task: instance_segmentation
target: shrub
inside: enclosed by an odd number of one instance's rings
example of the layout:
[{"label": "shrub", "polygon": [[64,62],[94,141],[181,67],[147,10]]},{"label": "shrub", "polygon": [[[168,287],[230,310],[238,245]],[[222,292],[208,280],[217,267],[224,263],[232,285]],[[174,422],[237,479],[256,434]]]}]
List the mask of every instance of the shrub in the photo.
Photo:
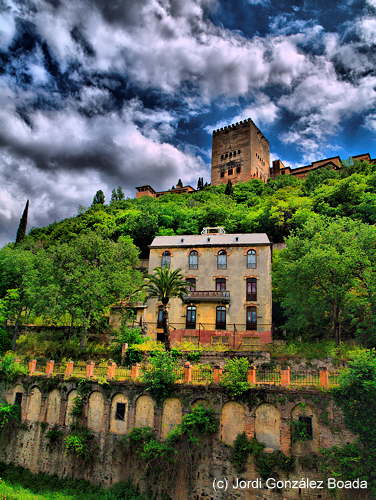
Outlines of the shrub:
[{"label": "shrub", "polygon": [[153,395],[157,399],[162,399],[168,396],[172,389],[173,385],[177,379],[176,368],[177,370],[177,361],[169,352],[161,351],[154,354],[150,359],[150,367],[144,371],[143,371],[141,379],[144,384],[146,384],[147,388]]},{"label": "shrub", "polygon": [[28,373],[28,371],[26,367],[16,361],[16,358],[14,354],[8,351],[0,360],[0,376],[6,380],[7,382],[11,382],[15,380],[19,375],[24,375]]},{"label": "shrub", "polygon": [[170,439],[175,439],[180,431],[180,436],[187,436],[188,441],[197,445],[199,435],[212,434],[218,430],[218,421],[214,413],[213,409],[204,407],[203,405],[198,405],[183,417],[181,426],[177,426],[175,433],[173,429]]},{"label": "shrub", "polygon": [[93,435],[86,429],[78,429],[73,432],[67,436],[64,441],[64,445],[67,452],[71,454],[84,459],[88,458],[91,452],[90,447],[90,442],[93,438]]},{"label": "shrub", "polygon": [[17,404],[5,404],[5,403],[0,405],[0,430],[2,430],[9,425],[20,421],[20,406]]},{"label": "shrub", "polygon": [[310,440],[311,438],[310,434],[307,431],[307,426],[305,422],[300,420],[295,420],[291,421],[291,431],[292,441],[294,442]]},{"label": "shrub", "polygon": [[54,445],[61,441],[63,435],[63,431],[56,426],[46,432],[45,436],[48,441],[50,445]]},{"label": "shrub", "polygon": [[244,358],[235,358],[228,361],[224,367],[223,376],[221,380],[221,383],[226,389],[232,398],[238,398],[242,396],[250,387],[247,381],[247,373],[249,368],[249,364],[248,359]]}]

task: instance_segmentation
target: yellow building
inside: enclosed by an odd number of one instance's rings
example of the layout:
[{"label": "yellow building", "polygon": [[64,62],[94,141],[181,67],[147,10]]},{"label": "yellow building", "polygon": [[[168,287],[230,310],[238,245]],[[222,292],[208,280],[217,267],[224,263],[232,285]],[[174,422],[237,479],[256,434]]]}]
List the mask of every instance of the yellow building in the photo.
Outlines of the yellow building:
[{"label": "yellow building", "polygon": [[[176,298],[171,299],[168,307],[172,341],[190,341],[204,344],[223,343],[236,348],[258,342],[267,343],[271,342],[271,314],[272,302],[271,279],[271,244],[266,234],[225,234],[223,228],[205,228],[200,235],[157,236],[150,245],[149,274],[158,266],[167,266],[173,269],[180,269],[189,284],[189,290],[183,300]],[[161,303],[155,298],[149,298],[143,319],[149,336],[163,339]]]}]

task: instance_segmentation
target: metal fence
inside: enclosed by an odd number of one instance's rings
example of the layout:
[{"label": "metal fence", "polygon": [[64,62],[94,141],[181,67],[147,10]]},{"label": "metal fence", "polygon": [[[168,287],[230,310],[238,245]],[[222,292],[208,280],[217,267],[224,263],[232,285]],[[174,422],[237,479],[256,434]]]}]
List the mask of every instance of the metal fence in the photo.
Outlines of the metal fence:
[{"label": "metal fence", "polygon": [[280,370],[257,370],[256,373],[256,384],[278,385],[280,385],[281,381],[281,375]]},{"label": "metal fence", "polygon": [[318,371],[305,371],[299,370],[301,371],[292,371],[291,374],[290,384],[298,386],[316,386],[320,385],[320,375]]},{"label": "metal fence", "polygon": [[194,365],[191,369],[191,378],[192,384],[202,384],[204,385],[213,383],[213,370],[211,366],[209,365]]}]

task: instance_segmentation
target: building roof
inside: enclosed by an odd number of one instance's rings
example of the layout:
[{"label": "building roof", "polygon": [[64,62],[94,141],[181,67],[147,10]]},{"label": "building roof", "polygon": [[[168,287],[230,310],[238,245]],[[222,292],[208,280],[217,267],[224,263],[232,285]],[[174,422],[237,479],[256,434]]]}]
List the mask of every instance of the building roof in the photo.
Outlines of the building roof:
[{"label": "building roof", "polygon": [[162,248],[185,247],[223,246],[244,246],[271,245],[270,241],[266,233],[241,233],[239,234],[219,234],[187,235],[159,236],[155,237],[149,248]]}]

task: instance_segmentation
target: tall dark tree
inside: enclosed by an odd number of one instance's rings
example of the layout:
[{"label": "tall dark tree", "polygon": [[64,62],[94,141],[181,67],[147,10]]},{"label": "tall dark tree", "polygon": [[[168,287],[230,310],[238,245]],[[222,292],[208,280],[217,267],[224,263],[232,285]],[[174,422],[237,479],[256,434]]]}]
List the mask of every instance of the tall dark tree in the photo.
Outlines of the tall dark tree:
[{"label": "tall dark tree", "polygon": [[203,189],[204,186],[203,177],[199,177],[198,179],[197,186],[197,190],[199,190]]},{"label": "tall dark tree", "polygon": [[119,185],[116,191],[117,195],[117,201],[121,201],[125,199],[125,196],[123,191],[121,187]]},{"label": "tall dark tree", "polygon": [[180,178],[179,179],[176,185],[177,188],[182,188],[183,186],[183,184]]},{"label": "tall dark tree", "polygon": [[231,195],[233,192],[233,188],[231,180],[229,179],[227,184],[225,190],[224,194],[227,195]]},{"label": "tall dark tree", "polygon": [[93,199],[92,205],[99,204],[104,204],[105,202],[105,196],[102,190],[98,190],[95,195]]},{"label": "tall dark tree", "polygon": [[25,238],[27,225],[28,215],[29,200],[27,200],[18,228],[16,238],[16,243],[19,243]]}]

